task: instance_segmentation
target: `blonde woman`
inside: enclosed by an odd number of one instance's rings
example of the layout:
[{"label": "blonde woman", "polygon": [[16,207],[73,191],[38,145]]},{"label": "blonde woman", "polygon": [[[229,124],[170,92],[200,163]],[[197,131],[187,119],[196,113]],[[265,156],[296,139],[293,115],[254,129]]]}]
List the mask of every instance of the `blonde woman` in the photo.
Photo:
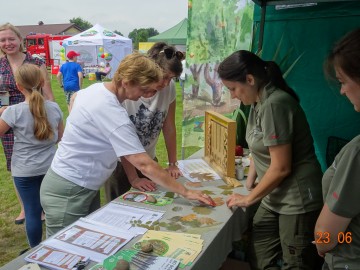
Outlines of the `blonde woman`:
[{"label": "blonde woman", "polygon": [[14,144],[14,150],[12,155],[11,170],[16,187],[24,204],[26,221],[26,232],[30,247],[34,247],[40,243],[42,238],[42,223],[41,218],[42,210],[40,202],[40,187],[42,180],[50,165],[56,150],[55,144],[61,139],[63,131],[62,113],[57,103],[50,101],[45,101],[41,93],[42,88],[44,81],[41,70],[38,66],[31,64],[23,64],[16,70],[15,77],[17,88],[25,96],[25,101],[8,107],[2,114],[0,120],[0,136],[4,135],[11,127],[17,139]]},{"label": "blonde woman", "polygon": [[[44,84],[42,89],[45,99],[54,100],[54,97],[51,88],[50,80],[44,62],[38,58],[34,58],[28,53],[24,53],[23,39],[18,29],[10,23],[6,23],[0,26],[0,55],[4,55],[0,59],[0,75],[1,79],[0,86],[1,91],[5,91],[9,93],[9,105],[17,104],[24,101],[25,98],[23,94],[17,87],[15,83],[14,74],[19,67],[25,63],[32,63],[40,67],[41,72],[44,79]],[[11,129],[1,138],[6,159],[8,172],[11,170],[11,159],[14,142],[14,135]],[[21,211],[19,215],[15,220],[15,224],[23,224],[25,216],[21,200],[19,199],[21,207]],[[3,104],[0,107],[0,115],[8,107]]]},{"label": "blonde woman", "polygon": [[125,57],[120,64],[111,82],[99,83],[94,84],[84,90],[78,91],[68,118],[63,138],[60,143],[50,168],[43,181],[41,188],[41,203],[46,215],[47,236],[49,237],[68,225],[85,216],[100,207],[98,192],[101,187],[115,169],[118,159],[127,160],[145,175],[158,184],[171,191],[178,193],[188,199],[200,200],[204,203],[213,205],[212,199],[207,195],[199,191],[188,190],[184,186],[173,179],[168,172],[162,169],[145,151],[138,137],[134,126],[125,109],[121,104],[125,99],[137,100],[141,97],[152,97],[156,92],[157,86],[163,75],[160,67],[150,58],[142,54],[134,53]]},{"label": "blonde woman", "polygon": [[[152,45],[147,54],[163,69],[163,77],[157,87],[158,91],[151,97],[140,97],[137,101],[127,99],[122,103],[135,127],[139,138],[146,152],[156,161],[156,146],[161,132],[163,133],[168,157],[168,171],[175,180],[182,174],[177,166],[176,129],[175,123],[176,101],[176,92],[174,78],[179,77],[182,71],[182,66],[181,61],[184,55],[174,47],[163,42],[159,42]],[[123,162],[119,162],[115,170],[109,179],[105,184],[105,192],[107,200],[111,201],[126,192],[132,187],[139,189],[141,191],[154,191],[156,188],[156,184],[138,171],[135,167],[125,160]]]}]

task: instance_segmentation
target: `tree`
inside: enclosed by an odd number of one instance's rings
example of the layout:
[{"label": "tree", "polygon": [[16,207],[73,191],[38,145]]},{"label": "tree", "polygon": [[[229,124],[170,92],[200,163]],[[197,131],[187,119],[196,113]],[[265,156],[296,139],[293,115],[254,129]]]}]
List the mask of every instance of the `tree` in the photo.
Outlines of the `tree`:
[{"label": "tree", "polygon": [[124,36],[120,31],[116,30],[112,31],[116,34],[123,36]]},{"label": "tree", "polygon": [[139,47],[139,42],[147,42],[148,38],[159,34],[159,33],[156,29],[152,28],[143,28],[139,29],[135,29],[131,32],[129,33],[128,37],[132,39],[134,49],[138,49]]},{"label": "tree", "polygon": [[73,23],[84,31],[92,27],[94,25],[89,22],[85,20],[80,17],[76,17],[78,18],[74,18],[70,19],[70,23]]}]

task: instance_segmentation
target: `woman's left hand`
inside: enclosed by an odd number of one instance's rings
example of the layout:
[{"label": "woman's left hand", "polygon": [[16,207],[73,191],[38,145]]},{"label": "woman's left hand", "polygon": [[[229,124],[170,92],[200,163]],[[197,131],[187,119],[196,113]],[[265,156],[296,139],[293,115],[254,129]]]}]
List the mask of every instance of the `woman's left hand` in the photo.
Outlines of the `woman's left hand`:
[{"label": "woman's left hand", "polygon": [[182,177],[182,174],[179,168],[175,165],[170,165],[166,170],[168,171],[170,175],[176,179],[180,177],[181,175]]},{"label": "woman's left hand", "polygon": [[233,207],[234,206],[243,207],[247,207],[249,206],[248,201],[247,202],[248,196],[246,195],[235,194],[237,193],[230,195],[227,199],[226,203],[229,208]]}]

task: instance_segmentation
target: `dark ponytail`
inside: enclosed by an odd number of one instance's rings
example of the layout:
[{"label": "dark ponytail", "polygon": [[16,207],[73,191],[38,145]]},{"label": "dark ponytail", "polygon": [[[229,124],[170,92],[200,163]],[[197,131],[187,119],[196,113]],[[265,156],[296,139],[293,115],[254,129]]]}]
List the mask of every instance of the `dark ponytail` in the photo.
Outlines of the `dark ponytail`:
[{"label": "dark ponytail", "polygon": [[241,82],[242,83],[246,83],[246,77],[249,73],[255,78],[258,89],[264,88],[267,84],[271,83],[276,87],[290,94],[293,98],[299,102],[299,99],[294,90],[289,87],[283,77],[281,71],[279,67],[275,62],[271,61],[264,61],[254,53],[244,50],[240,50],[235,52],[229,56],[221,62],[218,69],[219,77],[224,80]]},{"label": "dark ponytail", "polygon": [[299,102],[299,98],[293,89],[289,87],[285,80],[279,67],[274,61],[263,61],[266,63],[266,67],[267,73],[271,83],[276,87],[286,92],[290,95],[297,101]]}]

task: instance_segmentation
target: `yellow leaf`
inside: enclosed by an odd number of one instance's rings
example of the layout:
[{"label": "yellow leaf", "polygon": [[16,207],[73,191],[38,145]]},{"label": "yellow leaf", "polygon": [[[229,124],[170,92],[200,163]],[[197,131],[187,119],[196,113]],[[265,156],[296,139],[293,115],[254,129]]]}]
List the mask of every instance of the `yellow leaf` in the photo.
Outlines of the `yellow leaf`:
[{"label": "yellow leaf", "polygon": [[181,221],[191,221],[196,219],[197,218],[195,214],[191,214],[187,215],[181,218]]}]

